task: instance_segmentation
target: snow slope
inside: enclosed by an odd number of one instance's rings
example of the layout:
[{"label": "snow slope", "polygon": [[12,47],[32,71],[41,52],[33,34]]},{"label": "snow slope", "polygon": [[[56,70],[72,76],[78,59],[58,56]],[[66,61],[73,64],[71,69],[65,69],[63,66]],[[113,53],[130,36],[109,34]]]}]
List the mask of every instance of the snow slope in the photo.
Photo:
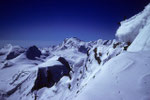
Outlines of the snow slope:
[{"label": "snow slope", "polygon": [[128,51],[132,52],[150,50],[150,15],[147,20],[147,22],[143,28],[144,29],[141,29],[140,33],[139,33],[131,45],[130,47],[129,45]]},{"label": "snow slope", "polygon": [[150,50],[150,4],[148,5],[147,5],[143,11],[127,20],[126,20],[122,22],[121,21],[121,26],[119,28],[116,33],[116,36],[119,40],[127,42],[134,42],[129,47],[128,51],[134,52],[144,50]]},{"label": "snow slope", "polygon": [[143,28],[148,25],[145,25],[149,23],[148,20],[149,22],[150,12],[150,4],[148,5],[147,5],[143,11],[136,15],[126,20],[121,22],[121,25],[118,29],[116,33],[116,37],[120,40],[126,42],[133,42],[133,41],[138,34],[142,31],[146,29]]},{"label": "snow slope", "polygon": [[[106,63],[102,66],[101,70],[96,74],[94,78],[88,81],[87,84],[82,90],[77,97],[76,100],[150,100],[150,48],[150,3],[144,10],[144,11],[134,16],[128,20],[122,22],[120,27],[117,31],[116,36],[117,36],[119,40],[127,42],[132,42],[128,49],[128,50],[117,56],[111,59]],[[97,68],[101,66],[95,66]]]},{"label": "snow slope", "polygon": [[[99,40],[91,42],[85,42],[80,40],[76,38],[69,38],[64,40],[62,44],[55,46],[51,46],[46,48],[40,48],[41,54],[40,58],[36,58],[33,60],[28,59],[26,56],[28,50],[16,46],[9,45],[4,48],[0,49],[1,56],[0,63],[0,73],[2,74],[0,77],[0,99],[7,100],[49,100],[49,99],[54,100],[71,100],[80,93],[83,87],[85,87],[89,80],[93,78],[97,72],[99,72],[104,64],[105,63],[112,58],[118,55],[125,50],[127,44],[123,42],[119,42],[115,40]],[[69,74],[67,70],[63,69],[68,65],[65,65],[57,59],[61,58],[60,57],[64,58],[68,63],[71,70]],[[11,59],[6,59],[10,52],[15,52],[15,56],[13,55]],[[17,49],[11,49],[15,47]],[[67,74],[64,76],[65,72]]]},{"label": "snow slope", "polygon": [[132,53],[130,53],[126,52],[112,59],[102,67],[101,71],[96,75],[94,79],[92,79],[81,93],[77,96],[76,100],[150,100],[150,62],[149,64],[150,58],[150,53],[145,51],[144,52]]},{"label": "snow slope", "polygon": [[[150,100],[150,38],[150,3],[142,12],[134,16],[128,20],[122,22],[120,27],[117,31],[116,35],[121,42],[116,40],[102,40],[100,39],[96,41],[85,42],[75,37],[66,39],[59,45],[42,48],[37,48],[36,46],[32,46],[32,50],[24,48],[17,46],[8,45],[1,49],[0,50],[0,100],[75,100],[73,99],[80,100]],[[39,51],[39,56],[34,52]],[[29,59],[31,55],[35,59]],[[31,52],[28,55],[27,51]]]}]

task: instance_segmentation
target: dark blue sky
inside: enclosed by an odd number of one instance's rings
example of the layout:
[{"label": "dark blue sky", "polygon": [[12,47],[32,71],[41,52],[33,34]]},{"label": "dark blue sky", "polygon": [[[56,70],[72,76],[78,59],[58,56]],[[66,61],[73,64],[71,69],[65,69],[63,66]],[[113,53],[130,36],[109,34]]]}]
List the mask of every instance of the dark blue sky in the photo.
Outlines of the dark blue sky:
[{"label": "dark blue sky", "polygon": [[116,31],[116,30],[119,26],[117,23],[122,20],[123,20],[124,16],[130,17],[134,15],[143,10],[146,5],[150,2],[150,0],[0,0],[0,40],[8,40],[43,41],[51,41],[54,43],[58,43],[64,40],[64,38],[69,37],[77,37],[83,40],[87,41],[100,39],[111,39],[115,38],[114,35]]}]

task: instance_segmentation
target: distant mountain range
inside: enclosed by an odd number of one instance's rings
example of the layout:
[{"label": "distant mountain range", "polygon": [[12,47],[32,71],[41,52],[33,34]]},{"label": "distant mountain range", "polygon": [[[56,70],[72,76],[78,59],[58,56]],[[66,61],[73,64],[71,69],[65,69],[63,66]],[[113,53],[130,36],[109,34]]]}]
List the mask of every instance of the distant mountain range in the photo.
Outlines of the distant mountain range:
[{"label": "distant mountain range", "polygon": [[150,3],[143,11],[129,19],[122,22],[121,21],[121,25],[117,31],[116,36],[119,40],[102,40],[100,39],[96,41],[85,42],[75,37],[65,39],[62,43],[52,46],[38,48],[38,47],[34,45],[26,48],[9,44],[0,49],[0,100],[149,100],[150,98],[150,33]]}]

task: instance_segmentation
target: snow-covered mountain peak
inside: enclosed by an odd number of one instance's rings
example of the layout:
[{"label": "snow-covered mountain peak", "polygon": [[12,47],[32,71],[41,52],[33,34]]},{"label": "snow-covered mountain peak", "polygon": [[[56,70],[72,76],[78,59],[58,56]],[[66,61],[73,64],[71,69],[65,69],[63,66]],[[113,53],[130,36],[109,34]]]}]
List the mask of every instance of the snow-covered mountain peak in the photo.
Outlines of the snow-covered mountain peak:
[{"label": "snow-covered mountain peak", "polygon": [[72,38],[67,38],[60,44],[56,46],[54,46],[53,51],[67,50],[69,49],[78,50],[81,46],[87,48],[87,43],[75,37],[70,37]]},{"label": "snow-covered mountain peak", "polygon": [[72,38],[67,38],[63,41],[62,45],[69,46],[75,46],[76,47],[78,45],[84,45],[85,43],[85,42],[81,40],[76,37],[70,37]]},{"label": "snow-covered mountain peak", "polygon": [[64,41],[64,43],[68,43],[67,44],[71,42],[76,42],[74,43],[78,42],[82,42],[83,41],[76,37],[72,37],[70,38],[66,38]]},{"label": "snow-covered mountain peak", "polygon": [[[76,94],[87,83],[81,83],[85,81],[88,82],[101,68],[101,66],[113,57],[118,55],[123,51],[124,43],[118,43],[117,41],[105,40],[100,39],[96,41],[84,42],[77,38],[67,38],[59,45],[53,46],[46,48],[39,48],[35,46],[32,46],[27,49],[16,46],[12,46],[10,45],[5,47],[0,50],[0,52],[5,51],[4,55],[0,55],[1,60],[2,59],[0,67],[0,73],[9,73],[11,70],[11,73],[5,76],[9,77],[9,79],[4,81],[2,75],[0,78],[0,83],[2,87],[0,87],[0,99],[8,99],[13,100],[11,99],[26,100],[34,100],[38,97],[38,100],[50,100],[48,99],[57,100],[61,99],[64,100],[69,100],[73,99]],[[64,78],[66,75],[68,78]],[[22,96],[26,94],[28,96]],[[2,88],[6,88],[6,90]]]},{"label": "snow-covered mountain peak", "polygon": [[[129,19],[122,22],[116,34],[120,41],[116,40],[104,40],[100,39],[96,41],[85,42],[75,37],[65,39],[61,44],[53,46],[43,48],[39,48],[35,46],[32,46],[27,49],[17,46],[8,45],[1,49],[0,50],[0,100],[75,100],[114,100],[150,100],[150,61],[150,52],[149,54],[150,46],[150,4],[142,12],[136,15]],[[135,51],[131,52],[128,51]]]}]

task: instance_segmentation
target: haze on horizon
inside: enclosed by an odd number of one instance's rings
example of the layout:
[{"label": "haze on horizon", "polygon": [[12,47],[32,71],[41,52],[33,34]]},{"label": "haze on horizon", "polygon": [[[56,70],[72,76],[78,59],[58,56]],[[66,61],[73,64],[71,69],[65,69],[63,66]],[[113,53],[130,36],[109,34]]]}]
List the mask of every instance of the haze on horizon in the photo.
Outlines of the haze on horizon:
[{"label": "haze on horizon", "polygon": [[123,17],[129,18],[139,12],[143,10],[146,5],[150,2],[149,0],[70,0],[42,0],[0,0],[0,14],[1,12],[0,21],[0,37],[1,45],[8,43],[23,45],[23,46],[32,44],[46,45],[57,44],[61,42],[68,37],[77,37],[82,40],[86,41],[90,41],[100,39],[111,39],[115,38],[115,34],[116,30],[119,26],[117,23],[125,19]]}]

